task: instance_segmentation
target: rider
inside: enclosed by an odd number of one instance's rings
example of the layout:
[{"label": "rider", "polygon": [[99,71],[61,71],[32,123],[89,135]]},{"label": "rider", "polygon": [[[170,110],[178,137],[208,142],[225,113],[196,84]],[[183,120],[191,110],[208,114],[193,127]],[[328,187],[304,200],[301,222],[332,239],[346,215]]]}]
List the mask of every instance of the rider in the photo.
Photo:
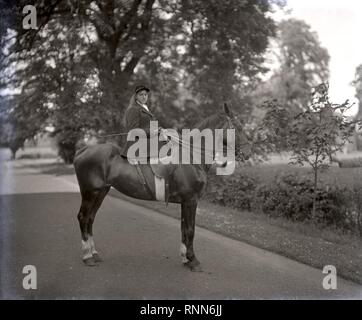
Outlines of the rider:
[{"label": "rider", "polygon": [[[124,120],[125,127],[127,131],[138,128],[138,129],[142,129],[145,131],[148,140],[153,135],[161,135],[164,140],[166,138],[162,128],[160,128],[155,132],[150,132],[150,121],[156,121],[156,119],[149,109],[147,104],[149,97],[150,89],[144,85],[140,85],[135,88],[134,93],[131,98],[127,109],[125,113]],[[127,152],[131,145],[135,143],[135,141],[127,141],[123,149],[122,155],[127,158]],[[148,142],[148,146],[150,145]],[[149,153],[148,156],[149,159]]]}]

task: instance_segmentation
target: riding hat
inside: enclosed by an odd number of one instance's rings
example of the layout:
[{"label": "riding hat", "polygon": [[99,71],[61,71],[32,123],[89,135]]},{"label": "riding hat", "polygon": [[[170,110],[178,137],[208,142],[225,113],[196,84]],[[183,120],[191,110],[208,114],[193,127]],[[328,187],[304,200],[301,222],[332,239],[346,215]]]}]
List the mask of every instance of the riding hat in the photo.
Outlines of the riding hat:
[{"label": "riding hat", "polygon": [[150,92],[150,89],[145,86],[141,85],[140,85],[135,88],[135,92],[136,94],[141,91],[144,90],[148,92]]}]

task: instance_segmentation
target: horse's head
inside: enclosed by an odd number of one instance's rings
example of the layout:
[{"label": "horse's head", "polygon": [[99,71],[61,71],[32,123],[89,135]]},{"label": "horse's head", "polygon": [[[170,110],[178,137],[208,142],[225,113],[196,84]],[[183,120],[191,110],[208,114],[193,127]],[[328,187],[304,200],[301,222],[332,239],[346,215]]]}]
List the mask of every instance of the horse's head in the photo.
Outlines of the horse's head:
[{"label": "horse's head", "polygon": [[[235,129],[235,139],[234,143],[235,147],[235,156],[244,160],[248,160],[252,153],[251,149],[251,145],[240,121],[235,113],[230,109],[225,102],[223,111],[223,115],[225,115],[226,121],[223,128],[231,129]],[[227,142],[226,135],[224,135],[224,139],[223,143],[224,147],[227,147]]]},{"label": "horse's head", "polygon": [[[217,167],[226,167],[229,163],[235,165],[235,159],[240,159],[247,160],[251,154],[251,150],[249,142],[240,122],[237,117],[227,105],[225,104],[222,111],[216,114],[210,116],[204,119],[197,124],[196,128],[202,131],[205,129],[211,130],[215,135],[211,141],[213,145],[206,147],[204,151],[212,149],[213,160]],[[206,141],[210,143],[210,139]]]}]

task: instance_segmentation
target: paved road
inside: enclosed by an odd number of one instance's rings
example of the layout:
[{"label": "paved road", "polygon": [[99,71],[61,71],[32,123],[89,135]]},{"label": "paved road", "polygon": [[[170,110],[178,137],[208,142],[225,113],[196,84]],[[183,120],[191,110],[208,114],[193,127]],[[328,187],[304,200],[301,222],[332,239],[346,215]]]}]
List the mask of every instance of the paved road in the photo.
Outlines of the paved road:
[{"label": "paved road", "polygon": [[[2,162],[0,180],[1,190],[1,225],[1,288],[0,297],[22,299],[78,299],[83,298],[100,299],[104,298],[117,299],[256,299],[357,298],[362,299],[362,288],[358,285],[338,278],[338,290],[323,290],[322,285],[323,275],[321,271],[280,256],[199,228],[196,229],[195,250],[203,265],[204,272],[194,273],[182,266],[179,255],[180,221],[108,195],[98,213],[95,224],[95,239],[97,247],[105,261],[98,267],[84,267],[80,257],[80,234],[76,217],[80,202],[80,196],[73,177],[45,175],[27,167],[25,162]],[[23,277],[22,270],[25,265],[34,265],[37,269],[37,290],[24,290],[22,286]]]}]

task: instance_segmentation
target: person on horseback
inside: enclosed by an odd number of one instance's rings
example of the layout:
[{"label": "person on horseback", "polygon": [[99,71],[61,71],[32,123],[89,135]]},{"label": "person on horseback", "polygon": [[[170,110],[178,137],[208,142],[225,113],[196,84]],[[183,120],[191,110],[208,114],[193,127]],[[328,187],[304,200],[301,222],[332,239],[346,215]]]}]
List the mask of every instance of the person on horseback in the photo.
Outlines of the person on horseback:
[{"label": "person on horseback", "polygon": [[[150,89],[144,85],[140,85],[135,88],[135,90],[130,100],[129,105],[125,113],[124,119],[124,123],[125,127],[128,132],[133,129],[143,129],[146,134],[149,146],[149,139],[153,136],[162,136],[161,140],[167,140],[167,137],[165,135],[164,129],[160,128],[154,132],[150,132],[150,121],[155,121],[157,120],[153,114],[150,111],[147,105],[149,98]],[[127,154],[128,150],[136,141],[127,141],[122,152],[122,156],[127,158]],[[147,158],[149,158],[149,148],[148,149]]]}]

